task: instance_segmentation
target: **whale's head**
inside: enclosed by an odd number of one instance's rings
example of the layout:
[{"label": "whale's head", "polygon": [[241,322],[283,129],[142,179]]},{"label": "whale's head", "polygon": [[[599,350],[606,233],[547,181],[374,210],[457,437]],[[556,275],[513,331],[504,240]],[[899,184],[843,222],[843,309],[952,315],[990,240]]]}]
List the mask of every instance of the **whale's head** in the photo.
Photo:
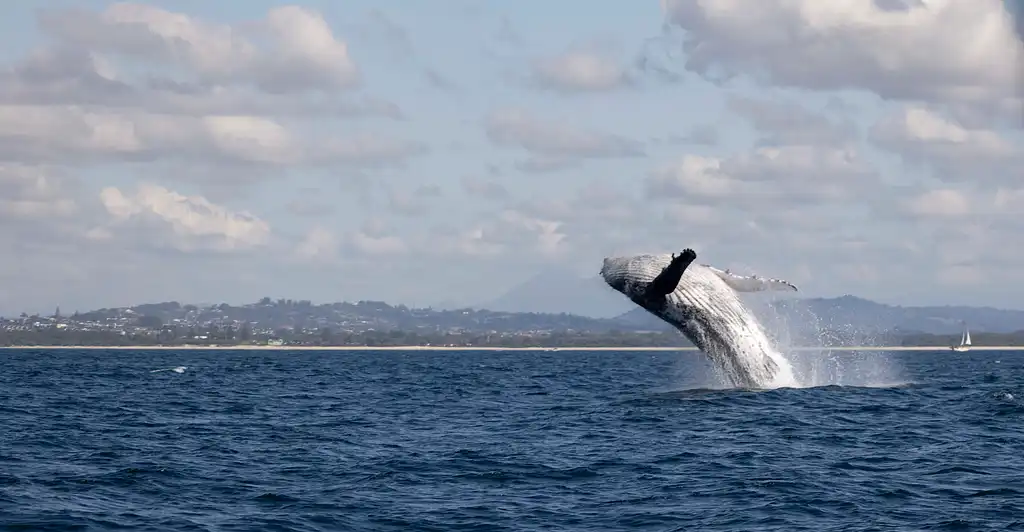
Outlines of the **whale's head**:
[{"label": "whale's head", "polygon": [[676,290],[685,271],[696,258],[696,253],[687,247],[681,254],[647,255],[637,255],[629,257],[609,257],[604,259],[601,274],[606,283],[612,288],[626,296],[635,303],[653,312],[663,310],[667,296]]},{"label": "whale's head", "polygon": [[600,271],[600,275],[608,286],[621,293],[624,293],[625,286],[627,281],[626,270],[623,266],[623,262],[626,258],[618,257],[604,258],[602,267]]},{"label": "whale's head", "polygon": [[604,259],[600,274],[607,285],[618,292],[635,301],[642,298],[647,287],[661,270],[653,261],[654,257],[642,255],[630,257],[609,257]]}]

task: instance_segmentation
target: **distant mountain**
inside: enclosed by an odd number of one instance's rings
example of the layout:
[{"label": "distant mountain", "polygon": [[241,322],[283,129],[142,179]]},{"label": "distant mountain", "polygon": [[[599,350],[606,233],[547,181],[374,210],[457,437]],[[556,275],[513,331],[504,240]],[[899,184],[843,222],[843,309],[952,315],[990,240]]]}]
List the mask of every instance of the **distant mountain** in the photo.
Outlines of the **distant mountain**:
[{"label": "distant mountain", "polygon": [[[569,314],[515,313],[468,309],[442,310],[391,305],[378,301],[368,301],[315,304],[308,300],[296,300],[263,298],[259,302],[237,306],[224,303],[210,306],[201,306],[172,302],[141,304],[131,307],[98,309],[61,318],[70,323],[121,324],[151,328],[214,327],[240,327],[246,324],[255,330],[318,330],[327,329],[350,332],[381,331],[431,332],[444,331],[466,331],[478,333],[508,333],[526,331],[576,331],[607,332],[620,328],[613,320],[591,318]],[[29,321],[39,321],[39,316],[24,318]]]},{"label": "distant mountain", "polygon": [[[972,332],[1008,333],[1024,330],[1024,311],[999,309],[987,307],[945,306],[915,307],[892,306],[849,295],[833,298],[783,299],[779,300],[751,297],[744,299],[770,328],[786,327],[793,335],[814,335],[825,329],[854,332],[859,335],[881,335],[899,333],[922,333],[942,335],[960,334],[965,322]],[[642,309],[636,308],[615,318],[625,329],[648,328],[660,331],[665,325]]]},{"label": "distant mountain", "polygon": [[527,312],[553,314],[565,313],[594,318],[612,318],[629,310],[633,306],[630,302],[609,288],[599,276],[581,277],[569,271],[560,269],[549,269],[514,287],[497,299],[474,306],[479,308],[503,312]]},{"label": "distant mountain", "polygon": [[908,307],[887,305],[848,295],[839,298],[794,300],[779,302],[775,307],[791,314],[810,313],[835,324],[844,324],[864,330],[919,332],[931,334],[948,334],[960,332],[965,324],[973,331],[981,332],[1006,333],[1024,330],[1024,311],[999,309],[988,307],[945,306]]},{"label": "distant mountain", "polygon": [[[103,309],[63,316],[20,315],[16,318],[0,318],[0,345],[229,345],[247,343],[285,345],[404,346],[408,345],[520,347],[531,346],[619,347],[624,346],[673,347],[690,346],[688,340],[639,308],[612,318],[590,318],[572,314],[514,313],[466,308],[442,311],[369,301],[333,303],[314,305],[311,301],[263,298],[259,302],[237,306],[224,303],[208,306],[164,302]],[[975,345],[1024,345],[1024,312],[972,307],[902,307],[886,305],[850,296],[837,298],[787,299],[752,298],[751,304],[767,325],[768,333],[784,346],[864,346],[909,345],[945,347],[959,340],[961,317],[971,323]]]}]

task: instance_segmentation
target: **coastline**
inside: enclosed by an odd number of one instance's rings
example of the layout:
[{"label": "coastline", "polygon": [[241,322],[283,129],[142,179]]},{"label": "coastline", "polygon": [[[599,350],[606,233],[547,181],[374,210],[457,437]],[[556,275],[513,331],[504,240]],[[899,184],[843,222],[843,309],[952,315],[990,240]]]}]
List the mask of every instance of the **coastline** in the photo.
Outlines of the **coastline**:
[{"label": "coastline", "polygon": [[[186,351],[199,350],[246,351],[553,351],[619,351],[632,352],[655,351],[697,351],[697,347],[490,347],[474,347],[416,346],[291,346],[235,345],[217,346],[209,345],[180,345],[178,346],[0,346],[0,350],[131,350],[136,351],[159,350],[173,350]],[[793,347],[786,350],[793,351],[947,351],[952,352],[949,347],[941,346],[845,346],[828,348],[816,347]],[[1024,346],[972,346],[970,351],[1024,351]]]}]

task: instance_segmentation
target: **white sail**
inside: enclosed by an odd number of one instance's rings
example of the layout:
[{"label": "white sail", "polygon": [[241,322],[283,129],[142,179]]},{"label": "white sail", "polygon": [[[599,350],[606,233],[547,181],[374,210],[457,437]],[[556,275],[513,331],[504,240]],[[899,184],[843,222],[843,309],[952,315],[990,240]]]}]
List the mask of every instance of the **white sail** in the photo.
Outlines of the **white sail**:
[{"label": "white sail", "polygon": [[962,334],[961,341],[959,345],[951,346],[951,350],[959,352],[965,352],[969,350],[971,345],[971,341],[970,334],[969,330],[966,325]]}]

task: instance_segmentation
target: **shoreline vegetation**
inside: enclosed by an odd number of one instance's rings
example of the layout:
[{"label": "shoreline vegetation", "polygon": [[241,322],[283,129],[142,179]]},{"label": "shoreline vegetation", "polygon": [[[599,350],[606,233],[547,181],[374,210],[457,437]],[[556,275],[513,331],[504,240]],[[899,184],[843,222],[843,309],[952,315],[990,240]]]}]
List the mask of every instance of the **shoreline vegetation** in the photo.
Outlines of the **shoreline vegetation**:
[{"label": "shoreline vegetation", "polygon": [[[0,346],[16,346],[20,348],[189,349],[391,350],[545,351],[564,350],[690,350],[694,345],[670,326],[637,308],[614,318],[594,318],[565,314],[521,313],[469,308],[440,310],[391,305],[377,301],[321,304],[265,297],[254,303],[237,306],[222,304],[197,306],[174,301],[62,314],[58,307],[51,316],[21,314],[17,317],[0,318]],[[948,308],[900,312],[847,296],[831,300],[809,300],[794,309],[773,308],[765,325],[783,345],[798,346],[796,350],[816,349],[823,344],[833,351],[865,350],[944,350],[960,342],[964,318],[972,325],[975,350],[988,345],[1001,350],[1024,345],[1024,329],[1012,330],[1024,321],[1024,311],[1019,316],[979,314],[970,318],[957,311],[958,320],[950,321]]]},{"label": "shoreline vegetation", "polygon": [[[0,350],[131,350],[139,351],[154,350],[178,350],[182,351],[195,350],[248,351],[559,351],[573,351],[577,352],[596,351],[613,351],[632,352],[655,351],[699,351],[694,347],[689,346],[671,347],[594,347],[578,346],[557,347],[437,346],[322,346],[299,345],[182,345],[113,345],[109,346],[89,345],[42,345],[0,346]],[[937,346],[837,346],[833,347],[790,347],[783,351],[949,351],[949,347]],[[1024,351],[1024,346],[972,346],[970,351]]]}]

